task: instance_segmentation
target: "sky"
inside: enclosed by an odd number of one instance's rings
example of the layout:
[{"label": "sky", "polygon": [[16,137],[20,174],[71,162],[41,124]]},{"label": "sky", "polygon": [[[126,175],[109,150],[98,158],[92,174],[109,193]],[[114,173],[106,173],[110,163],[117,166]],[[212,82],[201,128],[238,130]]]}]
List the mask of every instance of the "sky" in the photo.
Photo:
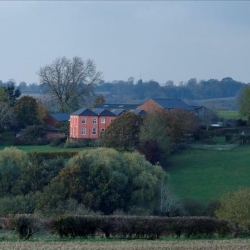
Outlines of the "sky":
[{"label": "sky", "polygon": [[250,82],[250,1],[152,1],[0,1],[0,78],[3,82],[13,79],[18,83],[22,81],[29,83],[39,83],[38,71],[42,67],[53,62],[56,58],[65,56],[71,59],[75,56],[79,56],[84,60],[91,59],[95,62],[97,70],[103,72],[103,81],[124,80],[134,76],[136,82],[139,78],[144,81],[153,80],[163,84],[172,79],[176,85],[181,81],[186,82],[193,77],[198,80],[219,79],[229,77],[246,83]]}]

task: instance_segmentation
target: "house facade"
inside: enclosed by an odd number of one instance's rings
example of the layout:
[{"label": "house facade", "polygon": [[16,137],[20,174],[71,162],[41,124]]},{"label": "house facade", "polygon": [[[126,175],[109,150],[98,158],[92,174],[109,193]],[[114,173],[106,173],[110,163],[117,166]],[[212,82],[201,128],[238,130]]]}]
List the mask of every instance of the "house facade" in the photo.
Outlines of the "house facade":
[{"label": "house facade", "polygon": [[108,110],[106,109],[80,109],[70,115],[70,136],[71,138],[86,139],[99,139],[100,135],[100,133],[105,131],[105,130],[112,122],[116,117],[116,115]]}]

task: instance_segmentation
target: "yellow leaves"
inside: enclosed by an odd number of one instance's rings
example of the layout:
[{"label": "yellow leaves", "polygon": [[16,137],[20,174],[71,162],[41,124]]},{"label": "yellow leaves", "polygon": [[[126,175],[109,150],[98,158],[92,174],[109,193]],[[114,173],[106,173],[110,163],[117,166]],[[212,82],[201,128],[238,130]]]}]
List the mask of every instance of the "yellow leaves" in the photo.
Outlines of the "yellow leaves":
[{"label": "yellow leaves", "polygon": [[227,195],[221,200],[221,204],[219,208],[216,212],[216,216],[221,219],[226,219],[231,220],[237,223],[244,229],[248,229],[248,227],[250,223],[250,189],[248,188],[246,189],[240,189],[237,191],[233,193],[231,193]]}]

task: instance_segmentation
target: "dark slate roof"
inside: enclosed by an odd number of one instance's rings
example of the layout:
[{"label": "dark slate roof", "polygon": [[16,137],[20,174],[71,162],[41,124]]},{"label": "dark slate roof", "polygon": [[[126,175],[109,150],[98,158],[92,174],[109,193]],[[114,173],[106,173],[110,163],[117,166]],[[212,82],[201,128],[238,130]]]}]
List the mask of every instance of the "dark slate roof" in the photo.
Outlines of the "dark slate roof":
[{"label": "dark slate roof", "polygon": [[154,101],[164,108],[165,109],[180,109],[188,111],[194,111],[194,108],[193,108],[180,99],[151,99]]},{"label": "dark slate roof", "polygon": [[87,108],[84,108],[80,109],[72,113],[71,115],[75,115],[88,116],[97,116],[97,114],[91,110]]},{"label": "dark slate roof", "polygon": [[114,109],[119,109],[132,110],[137,108],[140,104],[109,104],[103,103],[105,104],[100,104],[95,106],[94,108],[103,108],[111,110]]},{"label": "dark slate roof", "polygon": [[107,109],[99,108],[95,108],[91,110],[94,112],[99,116],[116,116],[114,113]]},{"label": "dark slate roof", "polygon": [[127,111],[126,109],[112,109],[111,112],[115,114],[117,116],[118,116]]},{"label": "dark slate roof", "polygon": [[68,113],[50,113],[49,115],[58,121],[62,122],[65,121],[69,121],[70,117],[70,114]]},{"label": "dark slate roof", "polygon": [[135,108],[132,112],[138,115],[139,115],[143,116],[147,114],[148,113],[144,110],[136,109]]}]

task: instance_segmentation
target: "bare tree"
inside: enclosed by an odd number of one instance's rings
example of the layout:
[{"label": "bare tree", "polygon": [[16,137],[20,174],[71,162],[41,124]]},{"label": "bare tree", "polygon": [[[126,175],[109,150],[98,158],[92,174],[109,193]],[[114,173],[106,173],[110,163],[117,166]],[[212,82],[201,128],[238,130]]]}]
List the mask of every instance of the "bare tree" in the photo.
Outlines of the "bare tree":
[{"label": "bare tree", "polygon": [[181,204],[180,200],[172,191],[169,185],[163,182],[162,182],[160,190],[160,211],[165,213],[169,216],[171,212],[176,209],[180,209],[181,208]]},{"label": "bare tree", "polygon": [[9,103],[4,102],[0,102],[0,128],[3,128],[7,127],[12,124],[14,118],[13,114],[13,110],[12,109],[8,104]]},{"label": "bare tree", "polygon": [[46,92],[58,107],[60,112],[70,112],[79,108],[84,104],[86,104],[86,102],[89,97],[94,95],[93,88],[96,83],[98,83],[101,78],[101,72],[97,71],[94,63],[91,59],[84,61],[79,57],[75,57],[71,60],[65,57],[61,57],[63,58],[58,58],[49,65],[44,66],[39,70],[38,74],[40,78],[40,83],[48,85],[48,91]]}]

